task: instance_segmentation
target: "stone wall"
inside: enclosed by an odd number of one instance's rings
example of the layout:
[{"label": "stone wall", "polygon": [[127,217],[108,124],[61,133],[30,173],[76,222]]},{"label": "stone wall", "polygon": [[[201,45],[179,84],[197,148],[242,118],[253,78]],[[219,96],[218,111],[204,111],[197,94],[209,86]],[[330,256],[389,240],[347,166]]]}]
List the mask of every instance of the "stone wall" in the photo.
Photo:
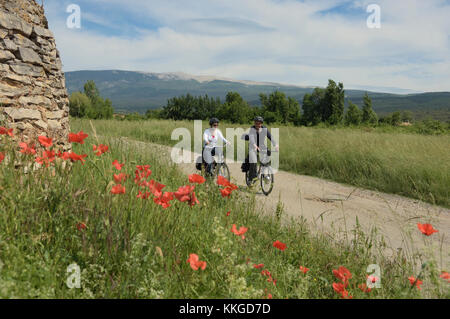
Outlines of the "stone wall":
[{"label": "stone wall", "polygon": [[69,130],[69,103],[61,61],[52,32],[48,28],[48,23],[42,7],[34,0],[0,0],[0,124],[9,128],[13,128],[17,139],[27,142],[36,141],[36,136],[45,135],[54,139],[54,143],[60,150],[70,150],[70,143],[67,142]]}]

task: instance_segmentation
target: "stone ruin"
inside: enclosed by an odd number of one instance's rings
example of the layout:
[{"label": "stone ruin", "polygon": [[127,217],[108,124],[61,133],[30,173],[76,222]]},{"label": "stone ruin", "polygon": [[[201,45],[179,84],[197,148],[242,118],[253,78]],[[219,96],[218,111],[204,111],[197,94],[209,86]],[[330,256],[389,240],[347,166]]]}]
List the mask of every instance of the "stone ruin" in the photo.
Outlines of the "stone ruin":
[{"label": "stone ruin", "polygon": [[53,34],[48,28],[48,22],[45,16],[43,7],[34,0],[0,0],[0,126],[14,129],[15,138],[21,141],[37,143],[37,136],[44,135],[52,138],[57,149],[68,151],[72,145],[68,142],[69,126],[69,102],[62,65]]}]

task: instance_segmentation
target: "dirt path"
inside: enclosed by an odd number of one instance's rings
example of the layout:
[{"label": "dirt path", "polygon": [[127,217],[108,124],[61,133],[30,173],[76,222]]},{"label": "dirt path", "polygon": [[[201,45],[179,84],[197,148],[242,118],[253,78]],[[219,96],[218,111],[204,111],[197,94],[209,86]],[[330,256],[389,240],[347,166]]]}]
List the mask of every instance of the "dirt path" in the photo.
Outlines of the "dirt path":
[{"label": "dirt path", "polygon": [[[428,260],[427,255],[431,253],[436,257],[439,269],[448,271],[450,267],[450,210],[446,208],[435,206],[405,197],[357,188],[313,177],[300,175],[279,171],[275,176],[275,185],[271,194],[266,197],[257,189],[257,196],[260,201],[262,209],[269,214],[274,214],[278,203],[283,203],[285,221],[291,217],[298,218],[302,217],[315,229],[326,233],[338,240],[351,240],[352,236],[350,232],[356,224],[356,217],[363,231],[367,233],[372,229],[377,228],[378,238],[383,237],[386,244],[383,252],[389,255],[396,254],[397,250],[402,250],[409,257],[418,254],[423,255],[415,262]],[[240,169],[240,163],[229,164],[231,180],[246,190],[244,175]],[[417,222],[424,223],[431,223],[439,232],[428,237],[421,234],[417,228]],[[198,173],[193,164],[178,164],[185,174]],[[163,152],[170,152],[172,148],[150,143],[143,143],[149,146],[154,147]],[[198,154],[194,155],[193,159],[197,158]]]}]

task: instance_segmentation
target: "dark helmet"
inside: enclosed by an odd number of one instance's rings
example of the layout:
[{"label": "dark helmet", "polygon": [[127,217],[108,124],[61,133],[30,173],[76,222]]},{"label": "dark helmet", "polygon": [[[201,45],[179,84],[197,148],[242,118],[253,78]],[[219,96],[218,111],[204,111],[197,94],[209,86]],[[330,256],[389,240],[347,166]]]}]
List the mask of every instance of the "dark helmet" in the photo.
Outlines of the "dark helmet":
[{"label": "dark helmet", "polygon": [[216,123],[218,124],[219,123],[219,119],[215,118],[211,118],[209,122],[210,126],[211,126]]},{"label": "dark helmet", "polygon": [[260,116],[256,116],[254,119],[255,122],[259,122],[264,123],[264,121],[263,117]]}]

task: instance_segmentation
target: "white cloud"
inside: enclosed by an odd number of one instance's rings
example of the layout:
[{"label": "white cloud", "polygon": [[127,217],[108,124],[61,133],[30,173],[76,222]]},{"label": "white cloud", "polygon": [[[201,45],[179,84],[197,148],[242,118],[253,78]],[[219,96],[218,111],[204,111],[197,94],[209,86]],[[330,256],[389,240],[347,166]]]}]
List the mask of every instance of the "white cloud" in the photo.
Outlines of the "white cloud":
[{"label": "white cloud", "polygon": [[376,2],[382,7],[382,29],[367,29],[365,7],[374,1],[352,1],[353,8],[363,8],[361,17],[331,14],[321,15],[317,12],[335,7],[349,1],[328,0],[324,1],[228,0],[167,1],[163,0],[142,1],[96,0],[96,4],[104,4],[105,12],[84,12],[84,18],[108,26],[106,18],[108,10],[119,10],[144,20],[151,21],[161,26],[153,30],[144,30],[129,37],[110,36],[86,29],[70,30],[65,27],[64,12],[62,6],[54,1],[47,2],[47,10],[62,58],[65,70],[96,69],[122,69],[159,72],[170,72],[181,71],[200,75],[213,75],[260,81],[272,81],[305,85],[326,85],[329,78],[344,82],[346,87],[366,85],[370,86],[399,87],[424,91],[450,91],[450,19],[450,5],[445,0],[407,0],[401,1],[381,0]]}]

